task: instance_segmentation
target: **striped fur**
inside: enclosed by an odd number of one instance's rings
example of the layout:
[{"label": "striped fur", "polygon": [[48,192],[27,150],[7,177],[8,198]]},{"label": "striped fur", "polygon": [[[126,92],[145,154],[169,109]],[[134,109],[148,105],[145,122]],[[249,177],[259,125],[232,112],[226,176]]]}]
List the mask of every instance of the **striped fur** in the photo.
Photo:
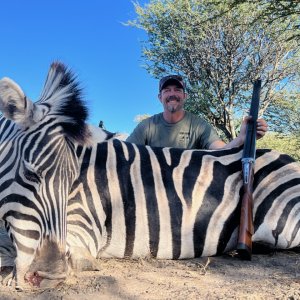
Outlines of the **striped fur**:
[{"label": "striped fur", "polygon": [[[167,148],[151,148],[147,146],[139,146],[116,140],[100,143],[95,147],[82,149],[80,156],[81,171],[78,181],[74,183],[68,204],[68,246],[73,247],[81,247],[89,250],[94,257],[130,257],[134,258],[148,256],[171,259],[179,259],[220,254],[235,249],[240,211],[239,201],[242,190],[241,165],[241,149],[222,150],[218,151],[186,150]],[[285,249],[300,246],[300,165],[290,157],[271,150],[258,150],[255,168],[254,191],[254,217],[255,233],[253,237],[254,242],[267,245],[272,248]]]}]

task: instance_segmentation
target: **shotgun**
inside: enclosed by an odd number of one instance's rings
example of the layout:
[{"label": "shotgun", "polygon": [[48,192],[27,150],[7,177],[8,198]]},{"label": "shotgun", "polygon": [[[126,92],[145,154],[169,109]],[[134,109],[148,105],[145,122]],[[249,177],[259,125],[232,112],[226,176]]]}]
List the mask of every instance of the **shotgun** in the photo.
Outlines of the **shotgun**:
[{"label": "shotgun", "polygon": [[261,84],[261,80],[257,79],[254,83],[250,111],[251,119],[248,121],[246,131],[246,136],[244,144],[242,159],[243,185],[243,192],[241,204],[241,208],[240,223],[238,237],[237,250],[240,258],[244,260],[251,260],[252,250],[252,236],[254,232],[252,208],[253,208],[253,186],[254,168],[256,149],[256,126],[258,115]]}]

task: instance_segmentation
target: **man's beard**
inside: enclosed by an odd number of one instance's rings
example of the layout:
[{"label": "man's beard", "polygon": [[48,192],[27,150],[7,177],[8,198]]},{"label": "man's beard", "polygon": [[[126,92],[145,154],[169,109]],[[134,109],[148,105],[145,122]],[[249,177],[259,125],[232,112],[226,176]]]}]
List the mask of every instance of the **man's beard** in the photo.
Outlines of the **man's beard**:
[{"label": "man's beard", "polygon": [[[174,95],[170,96],[166,99],[166,106],[168,111],[172,113],[173,113],[180,110],[181,108],[180,102],[181,100],[180,98]],[[171,101],[174,100],[179,104],[177,106],[176,103],[171,103],[169,104],[170,100]]]}]

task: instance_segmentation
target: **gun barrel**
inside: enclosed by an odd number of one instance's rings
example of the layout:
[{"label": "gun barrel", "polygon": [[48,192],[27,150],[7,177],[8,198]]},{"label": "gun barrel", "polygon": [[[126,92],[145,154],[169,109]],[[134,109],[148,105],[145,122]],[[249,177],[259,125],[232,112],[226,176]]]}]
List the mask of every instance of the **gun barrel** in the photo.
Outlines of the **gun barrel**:
[{"label": "gun barrel", "polygon": [[261,80],[259,79],[254,82],[252,98],[251,103],[250,111],[249,115],[252,117],[249,121],[247,125],[247,129],[246,138],[244,144],[243,154],[243,158],[250,158],[255,159],[256,141],[256,124],[258,116],[261,85]]}]

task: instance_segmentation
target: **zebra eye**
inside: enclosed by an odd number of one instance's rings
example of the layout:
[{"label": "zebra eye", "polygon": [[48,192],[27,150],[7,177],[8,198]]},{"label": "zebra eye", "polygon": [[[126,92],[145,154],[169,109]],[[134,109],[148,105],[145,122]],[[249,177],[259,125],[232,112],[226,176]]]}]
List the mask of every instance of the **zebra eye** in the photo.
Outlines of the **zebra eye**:
[{"label": "zebra eye", "polygon": [[39,183],[37,184],[41,183],[41,172],[35,170],[28,162],[24,162],[23,166],[24,168],[24,177],[28,180],[32,182]]},{"label": "zebra eye", "polygon": [[35,173],[29,170],[25,170],[24,173],[25,178],[30,181],[38,183],[41,183],[41,178]]}]

